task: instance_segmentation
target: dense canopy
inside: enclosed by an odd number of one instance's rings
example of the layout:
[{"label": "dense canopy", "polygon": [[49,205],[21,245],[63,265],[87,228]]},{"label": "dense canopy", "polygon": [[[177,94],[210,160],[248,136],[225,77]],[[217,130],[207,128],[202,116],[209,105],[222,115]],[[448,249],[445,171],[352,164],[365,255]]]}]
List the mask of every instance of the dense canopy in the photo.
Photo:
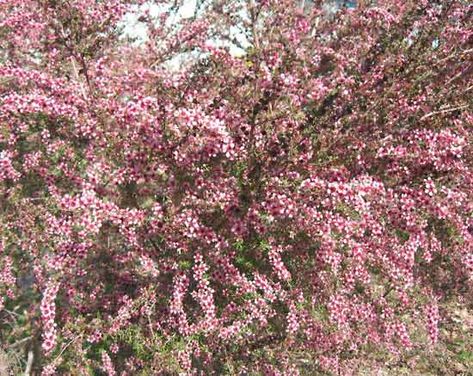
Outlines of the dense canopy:
[{"label": "dense canopy", "polygon": [[[217,0],[192,2],[192,14],[178,16],[183,4],[178,1],[130,1],[0,0],[0,343],[6,354],[21,354],[9,367],[40,375],[277,374],[353,374],[396,360],[404,361],[417,352],[434,350],[439,337],[439,324],[449,313],[441,307],[454,300],[468,308],[473,280],[472,7],[468,1],[366,0],[331,7],[324,1],[262,0]],[[144,34],[134,40],[123,34],[124,18],[133,13]]]}]

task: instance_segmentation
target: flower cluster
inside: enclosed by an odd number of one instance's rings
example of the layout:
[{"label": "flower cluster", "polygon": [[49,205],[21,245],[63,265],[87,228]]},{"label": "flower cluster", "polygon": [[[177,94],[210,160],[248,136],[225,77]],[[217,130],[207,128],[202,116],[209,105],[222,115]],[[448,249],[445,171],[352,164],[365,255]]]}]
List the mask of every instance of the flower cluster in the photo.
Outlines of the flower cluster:
[{"label": "flower cluster", "polygon": [[41,316],[43,327],[43,340],[42,347],[46,354],[49,354],[54,348],[56,344],[57,334],[57,325],[55,321],[56,315],[56,305],[55,301],[59,288],[59,284],[56,282],[50,281],[47,286],[42,299],[40,308],[41,312]]},{"label": "flower cluster", "polygon": [[103,367],[102,365],[103,370],[107,373],[108,376],[115,376],[116,374],[114,367],[109,355],[104,351],[103,353],[102,351],[102,359]]},{"label": "flower cluster", "polygon": [[430,340],[433,345],[438,341],[439,331],[439,324],[440,318],[439,313],[438,306],[435,302],[430,304],[425,307],[425,314],[427,323],[427,327]]}]

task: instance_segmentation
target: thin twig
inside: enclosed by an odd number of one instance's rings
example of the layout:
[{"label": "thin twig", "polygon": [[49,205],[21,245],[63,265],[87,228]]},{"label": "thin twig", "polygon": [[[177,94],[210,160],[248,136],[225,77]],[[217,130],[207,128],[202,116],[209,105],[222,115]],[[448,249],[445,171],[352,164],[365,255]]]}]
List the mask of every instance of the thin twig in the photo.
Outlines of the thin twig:
[{"label": "thin twig", "polygon": [[13,348],[18,346],[23,343],[31,339],[33,337],[29,336],[28,337],[21,339],[10,345],[9,344],[9,348]]},{"label": "thin twig", "polygon": [[443,110],[437,111],[432,112],[425,115],[420,118],[420,122],[421,121],[425,120],[431,117],[436,115],[441,114],[447,113],[459,110],[468,107],[468,105],[463,105],[461,106],[460,106]]},{"label": "thin twig", "polygon": [[436,65],[442,64],[451,59],[455,57],[458,57],[458,55],[466,55],[473,51],[473,49],[466,49],[468,50],[458,51],[454,51],[453,53],[446,57],[436,62]]},{"label": "thin twig", "polygon": [[54,363],[56,362],[68,347],[80,337],[81,337],[81,334],[79,334],[71,340],[62,348],[60,353],[57,355],[53,362]]},{"label": "thin twig", "polygon": [[461,77],[465,74],[465,70],[467,70],[466,68],[464,69],[459,72],[454,76],[450,79],[449,79],[445,85],[446,86],[447,86],[460,77]]}]

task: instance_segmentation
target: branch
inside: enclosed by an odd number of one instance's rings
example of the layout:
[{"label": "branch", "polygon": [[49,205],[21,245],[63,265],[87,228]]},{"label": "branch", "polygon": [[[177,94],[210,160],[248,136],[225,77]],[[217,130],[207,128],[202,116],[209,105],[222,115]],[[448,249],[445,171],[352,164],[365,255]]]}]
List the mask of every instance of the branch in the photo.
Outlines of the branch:
[{"label": "branch", "polygon": [[253,37],[254,46],[258,51],[259,49],[260,44],[259,42],[259,38],[257,30],[257,22],[260,11],[260,8],[259,8],[255,10],[256,6],[255,2],[251,0],[250,7],[251,28],[252,37]]},{"label": "branch", "polygon": [[86,94],[84,87],[81,81],[79,76],[79,72],[75,63],[75,58],[71,56],[70,59],[73,68],[74,76],[74,77],[79,84],[83,98],[86,100],[87,97]]},{"label": "branch", "polygon": [[31,374],[33,364],[34,360],[34,354],[32,350],[29,350],[28,353],[26,369],[25,368],[24,376],[30,376]]}]

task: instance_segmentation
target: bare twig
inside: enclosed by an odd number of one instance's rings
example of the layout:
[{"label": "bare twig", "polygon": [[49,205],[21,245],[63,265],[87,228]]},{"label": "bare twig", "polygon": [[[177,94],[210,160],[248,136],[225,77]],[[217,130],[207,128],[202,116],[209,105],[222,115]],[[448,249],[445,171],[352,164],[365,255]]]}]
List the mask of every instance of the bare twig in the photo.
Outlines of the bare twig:
[{"label": "bare twig", "polygon": [[259,14],[259,9],[256,9],[256,5],[254,1],[251,1],[250,5],[250,9],[251,27],[252,27],[251,31],[255,48],[258,50],[260,45],[259,41],[259,37],[257,29],[257,22]]},{"label": "bare twig", "polygon": [[467,70],[471,67],[469,65],[468,68],[463,69],[450,79],[449,79],[445,85],[446,86],[447,86],[460,77],[465,76],[466,76],[465,71],[469,71]]},{"label": "bare twig", "polygon": [[456,107],[445,109],[446,110],[435,111],[427,114],[421,117],[420,120],[421,121],[425,120],[431,117],[436,115],[441,114],[452,112],[463,109],[468,107],[468,105],[463,105],[461,106]]},{"label": "bare twig", "polygon": [[7,84],[15,80],[15,79],[11,77],[6,77],[8,78],[4,78],[0,80],[0,85]]},{"label": "bare twig", "polygon": [[81,334],[78,335],[72,339],[62,348],[60,352],[56,357],[53,362],[54,363],[56,362],[68,347],[80,337],[81,337]]},{"label": "bare twig", "polygon": [[21,339],[10,345],[9,344],[9,348],[13,348],[18,346],[25,342],[26,342],[32,338],[33,337],[29,336],[28,337]]},{"label": "bare twig", "polygon": [[[61,35],[64,40],[65,45],[70,51],[72,55],[70,59],[72,66],[75,80],[78,82],[80,87],[81,93],[84,99],[84,100],[88,99],[82,82],[80,78],[79,71],[76,65],[75,58],[75,52],[67,43],[68,37],[66,33],[62,24],[60,24],[60,29]],[[90,88],[90,84],[91,83],[87,82],[89,85],[89,90]],[[88,82],[88,78],[86,75],[87,80]]]},{"label": "bare twig", "polygon": [[29,350],[28,352],[27,363],[26,368],[24,374],[26,376],[30,376],[31,374],[33,364],[34,360],[34,355],[33,350]]},{"label": "bare twig", "polygon": [[0,351],[0,376],[8,376],[9,374],[9,364],[7,355],[1,350]]},{"label": "bare twig", "polygon": [[436,62],[436,65],[443,64],[447,61],[453,58],[457,58],[459,54],[460,55],[467,55],[473,51],[473,49],[466,49],[468,50],[460,51],[454,51],[453,53],[446,57]]},{"label": "bare twig", "polygon": [[79,84],[83,98],[85,99],[87,98],[85,90],[83,85],[80,79],[79,74],[75,61],[74,57],[71,56],[70,58],[72,65],[74,73],[75,78],[76,80]]}]

